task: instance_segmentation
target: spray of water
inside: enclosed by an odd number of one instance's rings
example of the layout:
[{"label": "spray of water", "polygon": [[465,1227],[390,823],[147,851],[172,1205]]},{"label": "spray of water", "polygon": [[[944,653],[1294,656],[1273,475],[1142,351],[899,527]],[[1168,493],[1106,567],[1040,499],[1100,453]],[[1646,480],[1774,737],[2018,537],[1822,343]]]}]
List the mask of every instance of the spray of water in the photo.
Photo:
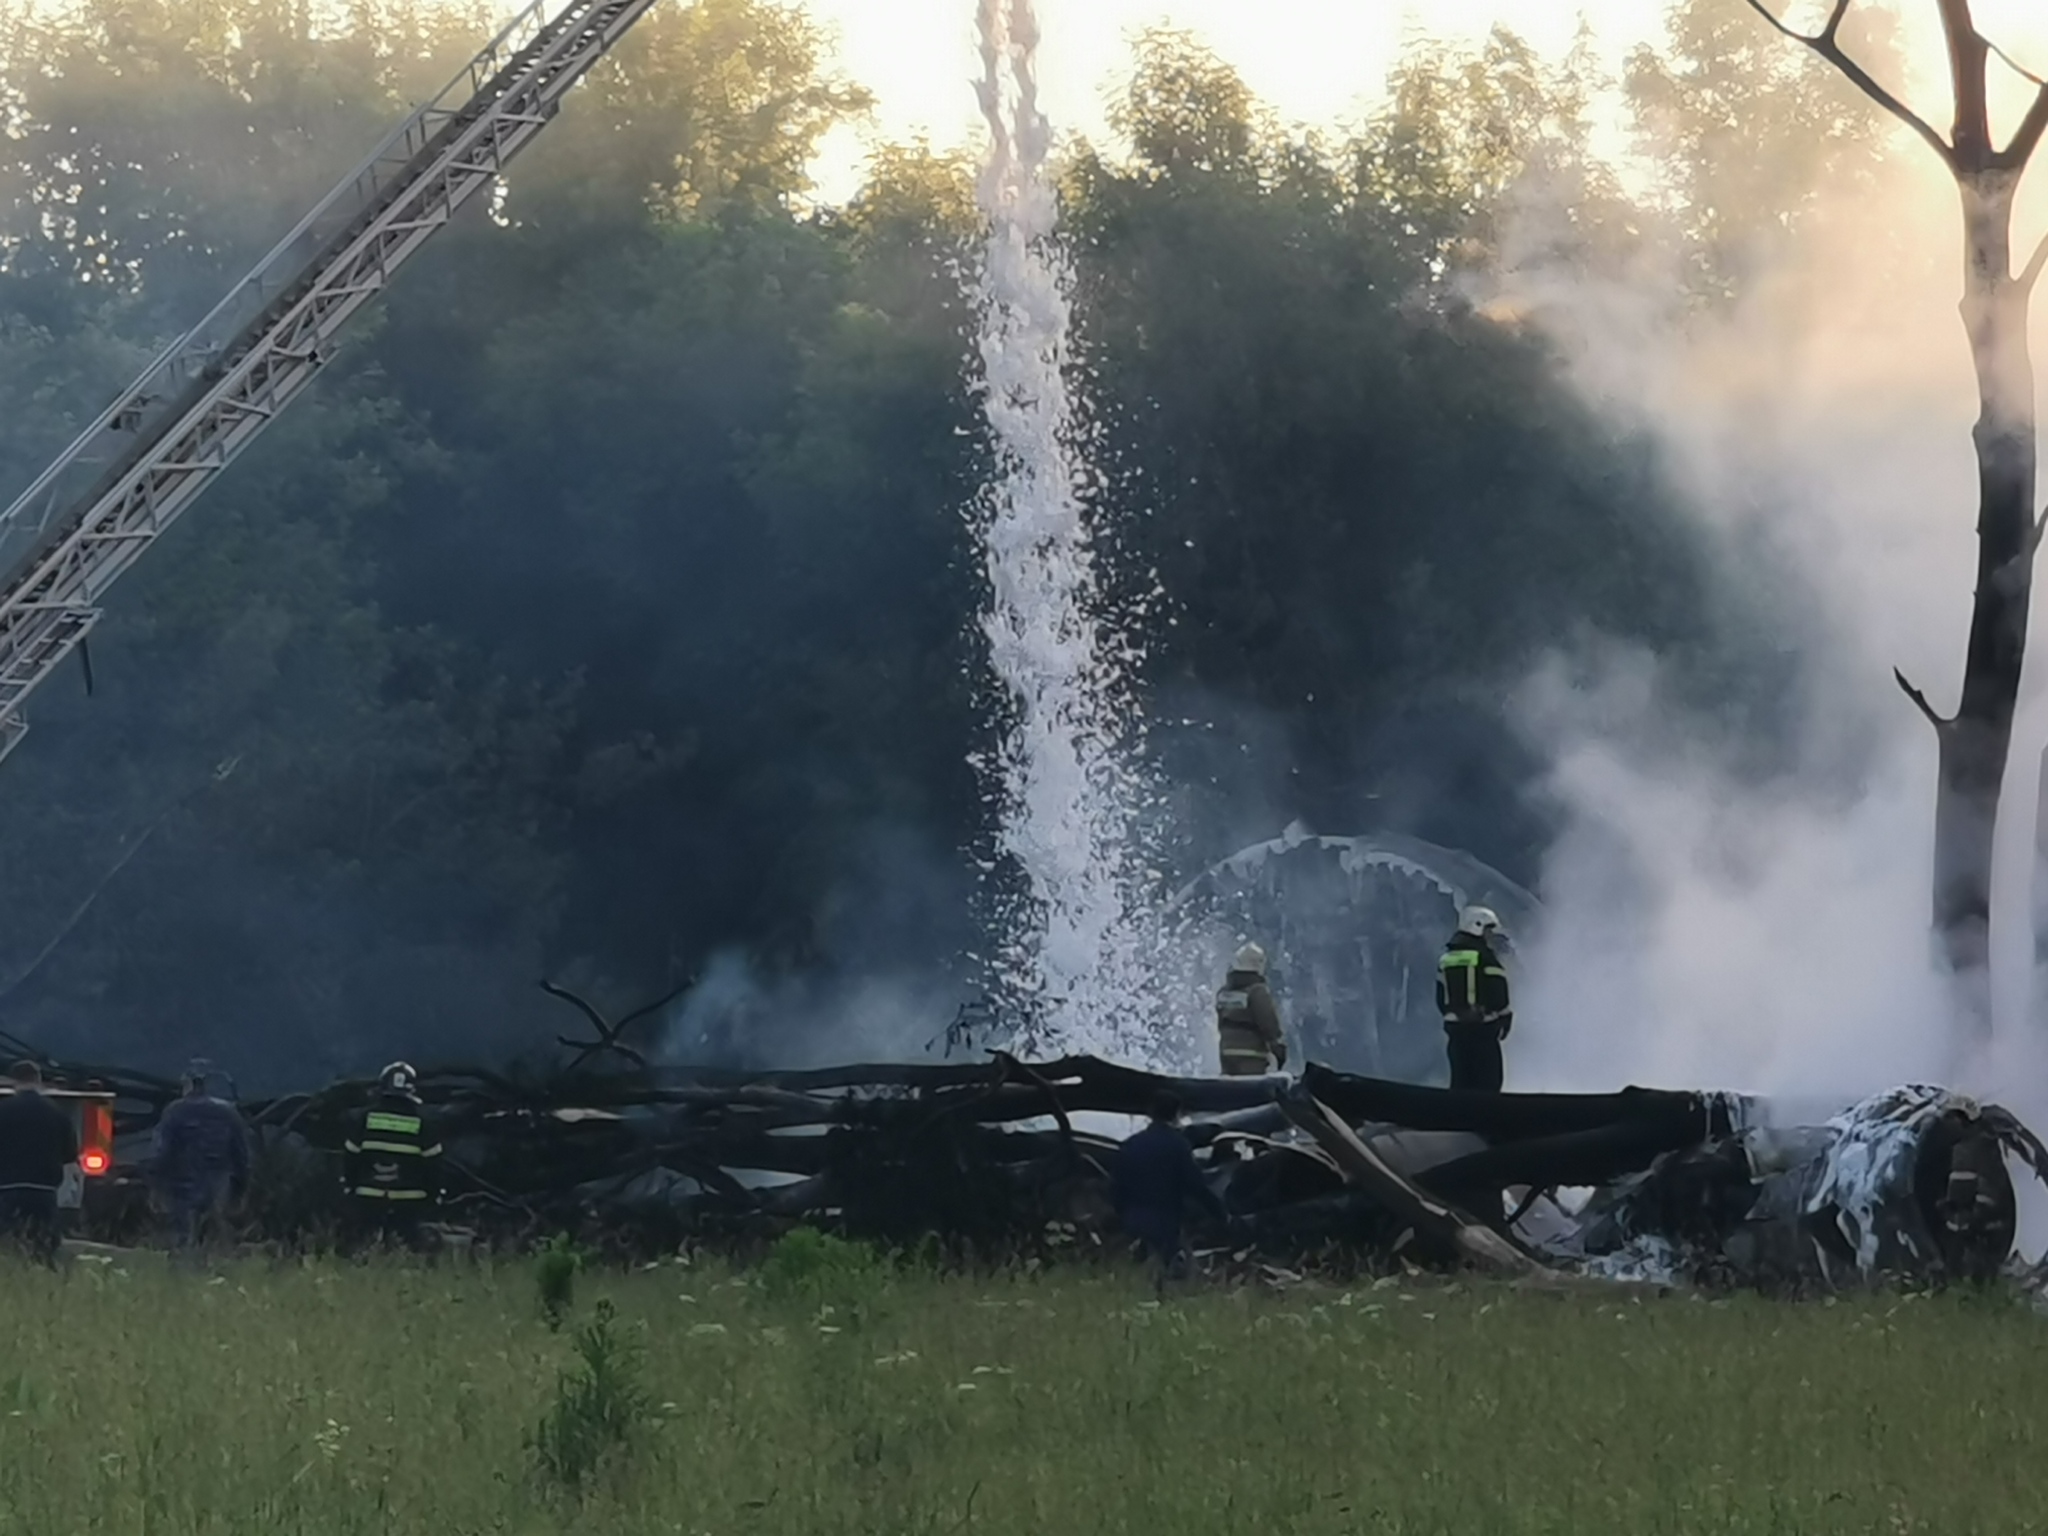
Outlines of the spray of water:
[{"label": "spray of water", "polygon": [[992,142],[978,193],[989,231],[979,281],[981,398],[996,469],[976,511],[990,596],[981,622],[1006,709],[1008,730],[987,771],[998,812],[998,850],[1029,882],[996,955],[997,982],[1023,1010],[1026,1049],[1086,1051],[1136,1063],[1174,1065],[1184,1056],[1167,1021],[1151,895],[1140,848],[1142,725],[1129,684],[1135,651],[1128,638],[1107,635],[1088,524],[1083,426],[1067,385],[1071,361],[1069,266],[1055,238],[1057,199],[1046,172],[1051,130],[1038,105],[1034,60],[1039,31],[1031,0],[979,0],[980,98]]}]

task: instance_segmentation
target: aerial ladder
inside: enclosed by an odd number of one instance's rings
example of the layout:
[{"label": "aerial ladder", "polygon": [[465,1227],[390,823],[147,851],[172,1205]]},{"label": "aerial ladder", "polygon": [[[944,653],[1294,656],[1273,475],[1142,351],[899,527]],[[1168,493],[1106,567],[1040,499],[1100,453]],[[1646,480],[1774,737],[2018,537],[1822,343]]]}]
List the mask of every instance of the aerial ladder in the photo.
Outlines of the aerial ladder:
[{"label": "aerial ladder", "polygon": [[444,90],[410,116],[291,231],[203,321],[166,349],[0,517],[0,758],[27,733],[26,700],[89,636],[109,587],[307,385],[331,357],[340,328],[388,285],[397,271],[551,121],[567,92],[658,0],[531,0]]}]

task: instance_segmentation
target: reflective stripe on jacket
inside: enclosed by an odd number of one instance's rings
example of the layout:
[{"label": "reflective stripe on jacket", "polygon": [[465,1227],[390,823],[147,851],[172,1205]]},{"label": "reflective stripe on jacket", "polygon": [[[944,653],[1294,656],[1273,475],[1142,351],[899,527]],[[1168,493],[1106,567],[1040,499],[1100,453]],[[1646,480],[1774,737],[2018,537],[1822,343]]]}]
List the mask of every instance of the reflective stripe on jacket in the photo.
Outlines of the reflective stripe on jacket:
[{"label": "reflective stripe on jacket", "polygon": [[1463,933],[1454,936],[1440,956],[1436,990],[1439,1010],[1446,1022],[1467,1023],[1498,1023],[1512,1014],[1507,974],[1491,947],[1482,939]]},{"label": "reflective stripe on jacket", "polygon": [[356,1129],[344,1143],[345,1161],[344,1184],[358,1198],[393,1201],[426,1201],[438,1194],[441,1145],[430,1129],[419,1102],[406,1096],[386,1094],[364,1111]]},{"label": "reflective stripe on jacket", "polygon": [[1283,1035],[1278,1010],[1267,983],[1255,973],[1232,971],[1215,997],[1220,1053],[1225,1062],[1237,1060],[1265,1062],[1283,1055]]}]

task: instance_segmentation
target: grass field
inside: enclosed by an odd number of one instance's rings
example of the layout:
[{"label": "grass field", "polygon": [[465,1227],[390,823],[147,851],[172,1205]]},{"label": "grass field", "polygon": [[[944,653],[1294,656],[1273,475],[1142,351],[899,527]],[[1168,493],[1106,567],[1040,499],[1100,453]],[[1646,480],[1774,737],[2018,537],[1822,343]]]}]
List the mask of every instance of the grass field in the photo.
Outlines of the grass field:
[{"label": "grass field", "polygon": [[[1286,1533],[2016,1532],[2048,1529],[2048,1322],[2005,1296],[1870,1299],[1830,1305],[1684,1299],[1601,1301],[1423,1282],[1288,1292],[1190,1291],[1156,1306],[1138,1276],[1112,1273],[965,1279],[802,1268],[745,1276],[706,1266],[581,1275],[562,1331],[544,1325],[534,1269],[235,1265],[210,1279],[138,1264],[78,1264],[68,1276],[0,1269],[0,1533],[73,1533],[617,1533]],[[584,1447],[612,1446],[578,1487]]]}]

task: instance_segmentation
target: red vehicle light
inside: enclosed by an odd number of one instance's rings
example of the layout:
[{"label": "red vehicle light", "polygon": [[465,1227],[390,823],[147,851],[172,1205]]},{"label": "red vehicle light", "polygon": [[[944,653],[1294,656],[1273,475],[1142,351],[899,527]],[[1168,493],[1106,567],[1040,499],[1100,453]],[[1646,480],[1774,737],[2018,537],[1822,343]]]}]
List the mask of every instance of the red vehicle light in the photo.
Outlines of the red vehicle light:
[{"label": "red vehicle light", "polygon": [[80,1146],[79,1167],[86,1177],[100,1177],[110,1172],[113,1164],[114,1118],[111,1104],[103,1101],[86,1101],[80,1105]]}]

